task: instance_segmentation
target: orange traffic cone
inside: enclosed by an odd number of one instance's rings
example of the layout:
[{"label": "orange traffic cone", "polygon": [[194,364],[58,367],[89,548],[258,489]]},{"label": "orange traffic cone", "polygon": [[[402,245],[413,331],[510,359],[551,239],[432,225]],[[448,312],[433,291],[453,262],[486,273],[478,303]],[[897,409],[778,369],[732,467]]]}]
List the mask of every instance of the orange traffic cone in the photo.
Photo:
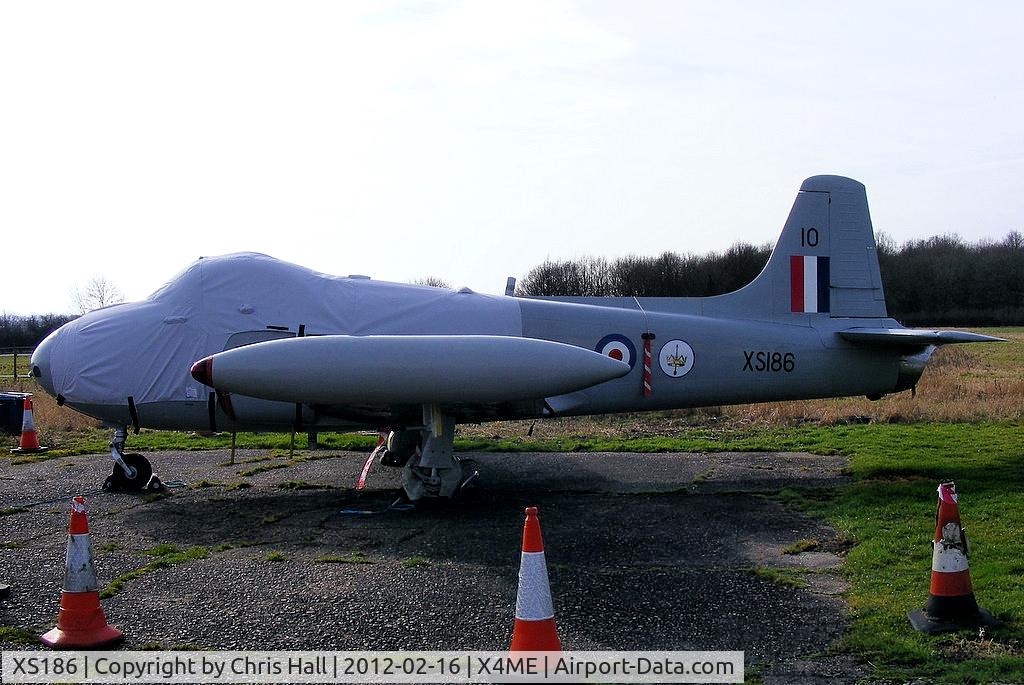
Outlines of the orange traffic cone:
[{"label": "orange traffic cone", "polygon": [[925,608],[908,612],[908,618],[916,630],[930,634],[999,625],[989,612],[979,607],[974,596],[968,566],[969,545],[961,525],[954,482],[946,482],[939,485],[935,532],[933,542],[932,570],[929,597]]},{"label": "orange traffic cone", "polygon": [[523,530],[521,559],[513,634],[510,651],[562,651],[557,633],[539,521],[536,507],[529,507],[525,509],[526,517]]},{"label": "orange traffic cone", "polygon": [[72,499],[64,585],[61,595],[57,626],[39,638],[48,647],[60,649],[89,648],[107,645],[122,639],[122,632],[108,625],[99,603],[99,596],[84,500],[80,495]]},{"label": "orange traffic cone", "polygon": [[49,448],[40,446],[34,426],[31,396],[24,397],[22,430],[19,447],[11,450],[12,454],[35,453],[46,452]]}]

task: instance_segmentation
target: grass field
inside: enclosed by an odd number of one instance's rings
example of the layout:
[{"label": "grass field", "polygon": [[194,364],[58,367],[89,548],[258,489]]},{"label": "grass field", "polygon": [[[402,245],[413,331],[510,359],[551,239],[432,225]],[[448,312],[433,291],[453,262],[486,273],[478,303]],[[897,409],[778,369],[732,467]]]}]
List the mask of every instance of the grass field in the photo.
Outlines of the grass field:
[{"label": "grass field", "polygon": [[[908,392],[873,403],[861,398],[737,406],[688,411],[539,421],[529,435],[530,422],[506,422],[460,427],[456,447],[461,450],[535,451],[797,451],[850,455],[852,483],[842,488],[814,491],[787,489],[774,495],[785,505],[825,519],[853,542],[843,570],[852,584],[845,596],[853,611],[852,627],[834,650],[854,654],[871,666],[874,675],[902,682],[921,677],[938,683],[1024,682],[1024,412],[1024,328],[981,331],[1008,338],[1010,343],[945,347],[937,353],[912,398]],[[937,483],[953,478],[961,495],[961,514],[972,541],[971,574],[979,602],[1005,623],[1002,628],[983,634],[926,637],[913,632],[904,614],[923,605],[927,596]],[[88,420],[59,407],[43,394],[37,394],[36,417],[44,441],[55,447],[51,455],[104,452],[110,436]],[[132,450],[203,449],[228,446],[231,438],[143,431],[129,440]],[[320,435],[321,446],[368,450],[376,440],[372,434]],[[239,434],[238,446],[280,450],[288,448],[288,435]],[[305,448],[305,435],[298,435],[295,446]],[[30,392],[34,385],[29,380],[18,385]]]},{"label": "grass field", "polygon": [[[846,596],[853,611],[853,626],[836,649],[856,654],[875,666],[875,675],[903,681],[923,676],[936,682],[1024,682],[1024,514],[1024,453],[1024,428],[1019,424],[985,424],[927,424],[836,427],[806,431],[810,452],[827,447],[852,456],[853,484],[836,491],[812,492],[783,491],[780,496],[788,505],[824,518],[857,543],[848,554],[844,569],[853,586]],[[960,496],[960,512],[973,546],[970,562],[972,580],[980,604],[992,611],[1006,625],[985,635],[926,637],[911,631],[905,611],[922,606],[927,598],[937,483],[955,479]]]},{"label": "grass field", "polygon": [[[5,353],[0,353],[0,382],[9,382],[12,378],[14,370],[14,355],[9,352]],[[18,376],[21,378],[28,377],[30,368],[30,354],[23,354],[19,353],[17,357],[17,365]]]}]

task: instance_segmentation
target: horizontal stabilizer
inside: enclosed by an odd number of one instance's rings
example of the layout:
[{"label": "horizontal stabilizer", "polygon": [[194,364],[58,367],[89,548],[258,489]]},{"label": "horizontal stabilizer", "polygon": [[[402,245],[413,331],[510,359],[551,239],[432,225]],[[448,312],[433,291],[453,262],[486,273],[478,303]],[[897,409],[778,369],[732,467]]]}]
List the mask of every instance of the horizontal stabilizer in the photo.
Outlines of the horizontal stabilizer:
[{"label": "horizontal stabilizer", "polygon": [[894,328],[852,328],[838,331],[838,335],[851,342],[875,345],[898,346],[914,346],[980,342],[1006,342],[1001,338],[968,332]]},{"label": "horizontal stabilizer", "polygon": [[537,399],[569,393],[626,375],[630,370],[630,365],[588,349],[546,340],[508,336],[471,335],[363,336],[323,335],[267,341],[227,350],[194,363],[192,377],[218,390],[264,399],[309,404],[341,405],[372,404],[476,403],[483,404]]}]

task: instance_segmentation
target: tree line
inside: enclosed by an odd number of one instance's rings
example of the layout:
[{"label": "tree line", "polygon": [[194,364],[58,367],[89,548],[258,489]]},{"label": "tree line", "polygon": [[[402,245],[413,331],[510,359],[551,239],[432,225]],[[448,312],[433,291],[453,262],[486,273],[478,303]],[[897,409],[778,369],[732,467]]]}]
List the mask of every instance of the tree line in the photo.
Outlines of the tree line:
[{"label": "tree line", "polygon": [[908,325],[946,325],[1003,326],[1024,324],[1024,235],[1014,230],[1001,241],[965,242],[957,235],[946,235],[907,242],[897,247],[884,235],[879,242],[879,257],[881,274],[890,315]]},{"label": "tree line", "polygon": [[0,313],[0,354],[8,352],[10,348],[21,347],[34,347],[51,332],[66,323],[76,318],[78,315],[52,314],[21,316],[10,314]]},{"label": "tree line", "polygon": [[[879,262],[889,315],[910,326],[943,325],[992,326],[1024,325],[1024,236],[1015,230],[999,241],[967,242],[955,234],[910,241],[899,245],[883,234],[878,235]],[[516,294],[527,296],[564,295],[600,296],[695,297],[727,293],[746,285],[760,273],[772,252],[769,245],[753,245],[740,242],[722,252],[699,255],[666,252],[656,256],[631,255],[611,260],[594,256],[562,261],[547,260],[530,271],[518,284]]]}]

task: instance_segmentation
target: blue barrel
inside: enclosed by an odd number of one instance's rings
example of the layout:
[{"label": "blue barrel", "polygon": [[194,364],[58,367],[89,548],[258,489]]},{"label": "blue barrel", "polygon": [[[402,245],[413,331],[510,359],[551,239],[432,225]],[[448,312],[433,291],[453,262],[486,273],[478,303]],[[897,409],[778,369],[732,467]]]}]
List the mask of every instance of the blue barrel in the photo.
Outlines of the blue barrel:
[{"label": "blue barrel", "polygon": [[0,431],[7,435],[20,435],[22,426],[24,411],[24,400],[25,394],[21,393],[0,392]]}]

